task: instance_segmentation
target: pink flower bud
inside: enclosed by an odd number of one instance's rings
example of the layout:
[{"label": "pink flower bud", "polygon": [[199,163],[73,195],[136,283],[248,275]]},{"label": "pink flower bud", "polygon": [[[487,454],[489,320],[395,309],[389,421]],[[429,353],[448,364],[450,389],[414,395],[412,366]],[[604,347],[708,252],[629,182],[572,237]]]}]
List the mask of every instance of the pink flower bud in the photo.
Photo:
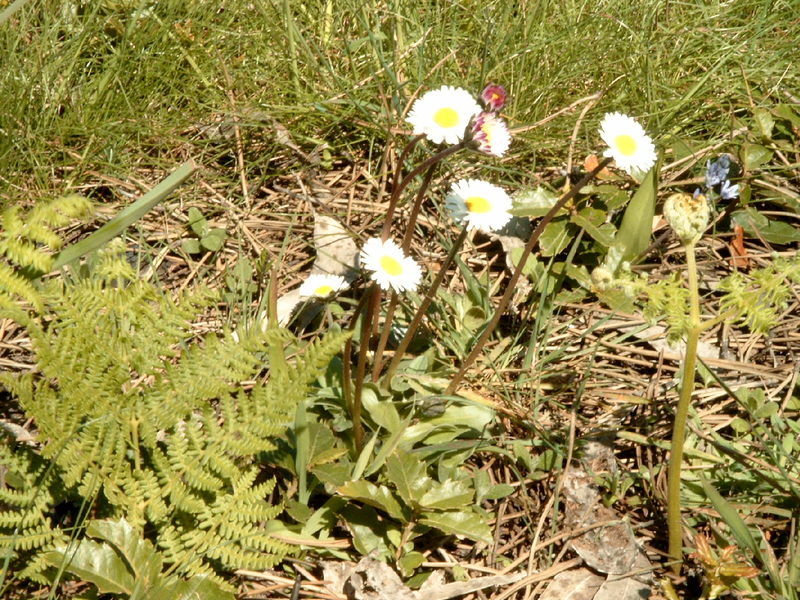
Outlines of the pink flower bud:
[{"label": "pink flower bud", "polygon": [[496,112],[502,109],[506,102],[507,96],[507,92],[503,86],[494,84],[488,84],[482,92],[481,97],[487,107],[488,110]]}]

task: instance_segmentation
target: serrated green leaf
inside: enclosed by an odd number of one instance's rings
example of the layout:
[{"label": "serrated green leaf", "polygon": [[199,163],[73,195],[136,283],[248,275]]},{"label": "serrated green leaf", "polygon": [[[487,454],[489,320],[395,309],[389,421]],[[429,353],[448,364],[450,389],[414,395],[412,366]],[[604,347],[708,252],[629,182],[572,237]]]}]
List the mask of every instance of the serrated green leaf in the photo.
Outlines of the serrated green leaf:
[{"label": "serrated green leaf", "polygon": [[733,222],[741,226],[747,236],[762,238],[773,244],[785,245],[800,240],[800,230],[786,222],[780,221],[772,221],[752,207],[732,213],[731,218]]},{"label": "serrated green leaf", "polygon": [[486,543],[491,543],[492,539],[491,529],[483,517],[474,512],[463,510],[461,511],[433,512],[426,512],[421,515],[420,523],[447,533],[465,537]]},{"label": "serrated green leaf", "polygon": [[615,237],[614,242],[622,247],[622,258],[626,261],[633,260],[646,250],[649,245],[652,232],[652,225],[655,208],[657,185],[658,162],[645,176],[640,186],[633,196],[625,212],[619,229]]},{"label": "serrated green leaf", "polygon": [[394,403],[389,399],[384,399],[380,397],[378,387],[371,384],[367,384],[363,387],[362,394],[362,406],[364,411],[379,425],[385,429],[390,433],[396,432],[400,426],[401,422],[400,416]]},{"label": "serrated green leaf", "polygon": [[382,510],[394,518],[399,520],[403,520],[404,516],[402,508],[399,503],[388,488],[384,486],[378,486],[368,481],[362,479],[347,482],[338,488],[337,491],[340,495],[357,500],[374,507]]},{"label": "serrated green leaf", "polygon": [[773,151],[759,144],[746,143],[743,145],[741,158],[746,170],[752,170],[757,168],[770,161],[773,155]]},{"label": "serrated green leaf", "polygon": [[385,475],[394,486],[401,498],[409,505],[418,502],[424,493],[431,479],[425,475],[425,464],[416,458],[398,448],[386,461]]},{"label": "serrated green leaf", "polygon": [[514,198],[512,208],[510,212],[513,216],[524,217],[543,217],[556,203],[559,197],[552,192],[541,187],[539,187],[533,190],[522,192]]},{"label": "serrated green leaf", "polygon": [[353,545],[361,555],[367,555],[376,550],[379,558],[394,558],[394,549],[390,546],[388,537],[391,530],[399,530],[394,523],[378,517],[378,513],[371,506],[357,506],[349,504],[340,510],[340,515],[353,537]]},{"label": "serrated green leaf", "polygon": [[216,582],[203,575],[197,575],[188,580],[181,580],[170,582],[158,587],[145,597],[145,600],[160,598],[172,600],[234,600],[234,593],[223,590]]},{"label": "serrated green leaf", "polygon": [[57,568],[66,562],[66,571],[96,586],[100,593],[109,593],[130,595],[134,590],[135,582],[132,574],[123,560],[110,545],[98,543],[90,539],[83,539],[78,543],[76,548],[61,546],[45,554],[44,559],[51,565]]},{"label": "serrated green leaf", "polygon": [[402,441],[405,446],[410,446],[429,436],[438,430],[446,429],[452,433],[450,440],[462,434],[470,432],[482,432],[494,419],[495,413],[490,407],[482,404],[471,403],[469,404],[449,404],[441,415],[425,420],[406,428],[403,432]]},{"label": "serrated green leaf", "polygon": [[432,482],[430,487],[422,496],[419,501],[420,505],[427,509],[449,510],[463,507],[472,503],[474,498],[474,490],[469,480],[458,480],[448,479],[441,482]]},{"label": "serrated green leaf", "polygon": [[557,254],[566,248],[572,236],[569,225],[570,221],[569,217],[563,216],[554,219],[544,228],[538,242],[542,256],[549,257]]},{"label": "serrated green leaf", "polygon": [[[576,225],[582,228],[596,241],[606,248],[610,246],[614,241],[615,228],[609,223],[603,223],[605,212],[587,207],[583,209],[578,213],[571,216],[571,222]],[[600,223],[597,222],[598,213],[600,216]]]}]

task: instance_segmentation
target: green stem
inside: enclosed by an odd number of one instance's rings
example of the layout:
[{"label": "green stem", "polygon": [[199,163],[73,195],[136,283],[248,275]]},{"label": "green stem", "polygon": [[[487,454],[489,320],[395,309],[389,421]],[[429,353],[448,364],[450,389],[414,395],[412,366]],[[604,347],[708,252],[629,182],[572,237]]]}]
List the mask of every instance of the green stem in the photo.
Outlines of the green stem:
[{"label": "green stem", "polygon": [[674,563],[672,568],[676,576],[680,574],[682,561],[681,490],[681,472],[687,420],[695,378],[698,340],[701,329],[697,270],[694,243],[689,243],[685,247],[687,265],[690,306],[690,320],[686,342],[686,350],[682,372],[680,395],[675,415],[668,471],[667,517],[669,542],[668,553],[670,558]]},{"label": "green stem", "polygon": [[446,391],[448,395],[454,394],[460,382],[473,362],[482,351],[484,345],[495,329],[502,315],[516,290],[516,285],[527,259],[545,228],[565,205],[569,201],[603,169],[611,162],[612,158],[606,157],[596,167],[581,178],[567,193],[563,195],[540,221],[526,244],[515,268],[491,320],[474,345],[470,353],[463,362],[459,370],[451,381]]}]

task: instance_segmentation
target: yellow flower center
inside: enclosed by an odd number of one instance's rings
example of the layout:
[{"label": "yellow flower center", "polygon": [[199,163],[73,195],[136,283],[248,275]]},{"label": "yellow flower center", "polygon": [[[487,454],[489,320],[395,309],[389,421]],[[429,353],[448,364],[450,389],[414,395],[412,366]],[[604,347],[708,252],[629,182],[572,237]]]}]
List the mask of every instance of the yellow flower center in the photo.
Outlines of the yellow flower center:
[{"label": "yellow flower center", "polygon": [[397,276],[403,274],[403,269],[401,263],[395,259],[389,256],[384,255],[380,259],[380,265],[383,270],[391,276]]},{"label": "yellow flower center", "polygon": [[451,128],[457,125],[459,121],[459,116],[457,111],[449,107],[440,108],[434,115],[433,119],[436,124],[444,128]]},{"label": "yellow flower center", "polygon": [[481,128],[481,130],[485,136],[486,141],[489,146],[493,145],[492,144],[492,135],[493,127],[488,124],[484,124]]},{"label": "yellow flower center", "polygon": [[330,285],[324,284],[315,289],[315,294],[318,296],[323,297],[328,295],[334,290]]},{"label": "yellow flower center", "polygon": [[471,196],[464,201],[470,213],[488,213],[491,209],[491,204],[486,198],[478,196]]},{"label": "yellow flower center", "polygon": [[637,146],[636,142],[632,136],[625,134],[621,134],[623,135],[618,135],[615,139],[615,143],[617,148],[623,155],[628,156],[632,156],[636,152]]}]

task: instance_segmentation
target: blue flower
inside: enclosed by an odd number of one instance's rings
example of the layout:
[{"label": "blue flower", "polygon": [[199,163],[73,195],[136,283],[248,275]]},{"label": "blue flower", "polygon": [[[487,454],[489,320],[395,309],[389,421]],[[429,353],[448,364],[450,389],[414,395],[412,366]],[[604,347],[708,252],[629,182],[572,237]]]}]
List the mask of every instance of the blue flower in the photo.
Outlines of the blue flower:
[{"label": "blue flower", "polygon": [[722,155],[716,162],[708,161],[705,179],[707,188],[711,188],[715,185],[720,184],[727,180],[730,167],[730,158],[726,155]]},{"label": "blue flower", "polygon": [[729,200],[737,197],[739,192],[739,188],[738,184],[734,185],[731,185],[730,181],[726,179],[722,183],[720,191],[720,196],[722,199]]}]

